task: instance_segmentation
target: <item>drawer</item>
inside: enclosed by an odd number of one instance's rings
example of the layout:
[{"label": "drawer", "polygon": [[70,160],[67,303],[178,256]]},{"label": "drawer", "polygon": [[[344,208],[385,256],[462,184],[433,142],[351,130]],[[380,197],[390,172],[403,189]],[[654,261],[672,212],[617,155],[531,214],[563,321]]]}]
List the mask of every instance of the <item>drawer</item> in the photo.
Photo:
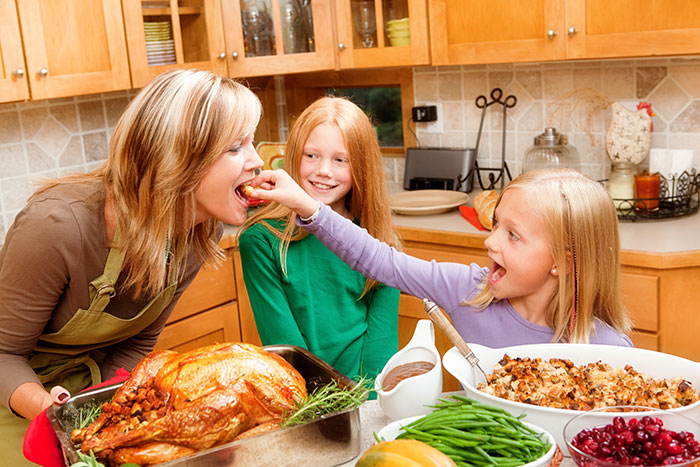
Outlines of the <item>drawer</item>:
[{"label": "drawer", "polygon": [[170,324],[166,325],[158,340],[155,349],[168,349],[183,352],[216,343],[229,342],[237,342],[241,340],[236,302],[234,302],[195,315]]},{"label": "drawer", "polygon": [[188,288],[184,291],[170,317],[167,322],[171,323],[208,309],[236,299],[236,287],[233,269],[233,262],[231,257],[226,257],[225,261],[216,268],[208,266],[202,268]]},{"label": "drawer", "polygon": [[440,262],[453,262],[465,264],[475,263],[483,267],[489,266],[489,261],[486,255],[480,255],[464,253],[454,250],[450,251],[446,251],[435,249],[430,249],[410,247],[406,247],[402,250],[408,254],[428,261],[433,260]]},{"label": "drawer", "polygon": [[633,327],[640,330],[657,332],[659,324],[659,277],[634,274],[630,273],[622,273],[621,282],[621,286],[622,300],[630,315],[633,322]]},{"label": "drawer", "polygon": [[629,333],[629,335],[635,347],[650,350],[659,351],[659,341],[658,334],[639,331],[633,331]]}]

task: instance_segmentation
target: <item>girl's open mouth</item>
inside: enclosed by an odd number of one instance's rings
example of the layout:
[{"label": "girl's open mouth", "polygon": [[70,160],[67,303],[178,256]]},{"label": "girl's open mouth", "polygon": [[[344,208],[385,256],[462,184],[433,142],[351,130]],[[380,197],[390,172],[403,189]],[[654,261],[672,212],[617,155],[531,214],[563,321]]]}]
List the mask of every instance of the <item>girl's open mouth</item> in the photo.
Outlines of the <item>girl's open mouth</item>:
[{"label": "girl's open mouth", "polygon": [[488,279],[490,284],[495,284],[501,280],[505,276],[507,271],[504,267],[494,261],[490,270]]}]

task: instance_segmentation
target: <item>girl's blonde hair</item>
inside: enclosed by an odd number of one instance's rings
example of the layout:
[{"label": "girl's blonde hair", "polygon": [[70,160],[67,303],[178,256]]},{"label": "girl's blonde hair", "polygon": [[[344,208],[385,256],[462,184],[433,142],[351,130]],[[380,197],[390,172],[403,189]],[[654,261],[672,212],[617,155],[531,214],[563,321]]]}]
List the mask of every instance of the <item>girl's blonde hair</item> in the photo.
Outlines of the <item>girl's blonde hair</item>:
[{"label": "girl's blonde hair", "polygon": [[[333,97],[323,97],[314,102],[302,112],[292,127],[287,144],[284,162],[284,168],[297,183],[301,183],[300,166],[306,141],[313,130],[321,124],[332,124],[338,128],[343,138],[349,157],[352,179],[352,188],[346,196],[346,207],[354,218],[360,220],[360,225],[374,237],[397,248],[398,244],[392,225],[390,208],[384,180],[384,168],[375,130],[369,119],[359,107],[345,98]],[[260,221],[281,240],[279,248],[283,272],[286,274],[286,256],[290,242],[300,240],[306,237],[307,233],[295,225],[295,213],[281,204],[272,202],[247,219],[239,234],[249,226]],[[281,218],[284,222],[284,230],[279,230],[265,220]],[[367,279],[362,296],[377,285],[376,281]]]},{"label": "girl's blonde hair", "polygon": [[237,141],[253,133],[261,117],[261,104],[252,91],[231,79],[200,70],[173,70],[159,75],[147,84],[129,104],[116,125],[110,144],[108,158],[101,167],[92,172],[48,181],[33,196],[57,185],[81,183],[92,180],[104,184],[106,194],[112,202],[119,237],[116,246],[126,250],[121,279],[124,287],[138,297],[152,296],[162,289],[166,281],[166,249],[169,241],[174,258],[170,265],[182,273],[189,249],[202,261],[211,263],[224,258],[215,238],[217,219],[211,219],[195,225],[196,200],[195,195],[198,185],[213,163]]},{"label": "girl's blonde hair", "polygon": [[[546,314],[547,323],[554,331],[553,341],[565,340],[570,342],[587,343],[594,328],[594,318],[598,318],[619,332],[626,333],[631,329],[631,322],[622,303],[619,289],[620,279],[620,250],[618,226],[616,211],[610,196],[603,186],[580,173],[570,169],[543,169],[525,172],[511,182],[499,196],[496,207],[506,191],[518,188],[530,192],[536,204],[535,209],[540,215],[549,234],[553,260],[559,267],[559,286],[548,307]],[[465,304],[482,309],[494,300],[487,280],[484,280],[482,292]]]}]

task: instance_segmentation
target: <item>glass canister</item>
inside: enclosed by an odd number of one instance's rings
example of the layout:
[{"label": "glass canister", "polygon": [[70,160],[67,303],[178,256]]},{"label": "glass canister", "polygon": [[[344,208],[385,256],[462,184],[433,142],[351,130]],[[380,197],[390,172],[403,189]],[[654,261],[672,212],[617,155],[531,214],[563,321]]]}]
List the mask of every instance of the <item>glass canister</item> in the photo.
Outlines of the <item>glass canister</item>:
[{"label": "glass canister", "polygon": [[635,190],[635,181],[634,164],[626,161],[617,161],[612,163],[607,186],[615,205],[618,210],[627,211],[632,210],[634,206]]},{"label": "glass canister", "polygon": [[549,127],[541,134],[534,138],[534,144],[526,152],[524,158],[522,171],[525,172],[535,169],[564,167],[581,171],[581,164],[579,154],[575,147],[569,145],[566,136],[560,133],[553,127]]}]

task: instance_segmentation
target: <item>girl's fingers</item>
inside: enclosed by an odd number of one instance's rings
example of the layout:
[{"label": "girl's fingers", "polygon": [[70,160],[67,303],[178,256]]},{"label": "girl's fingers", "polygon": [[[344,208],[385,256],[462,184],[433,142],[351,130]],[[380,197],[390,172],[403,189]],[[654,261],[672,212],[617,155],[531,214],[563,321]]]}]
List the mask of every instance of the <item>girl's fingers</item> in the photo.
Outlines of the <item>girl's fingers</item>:
[{"label": "girl's fingers", "polygon": [[51,398],[54,403],[61,405],[67,402],[70,398],[70,392],[64,388],[60,386],[55,386],[51,388],[50,393]]}]

